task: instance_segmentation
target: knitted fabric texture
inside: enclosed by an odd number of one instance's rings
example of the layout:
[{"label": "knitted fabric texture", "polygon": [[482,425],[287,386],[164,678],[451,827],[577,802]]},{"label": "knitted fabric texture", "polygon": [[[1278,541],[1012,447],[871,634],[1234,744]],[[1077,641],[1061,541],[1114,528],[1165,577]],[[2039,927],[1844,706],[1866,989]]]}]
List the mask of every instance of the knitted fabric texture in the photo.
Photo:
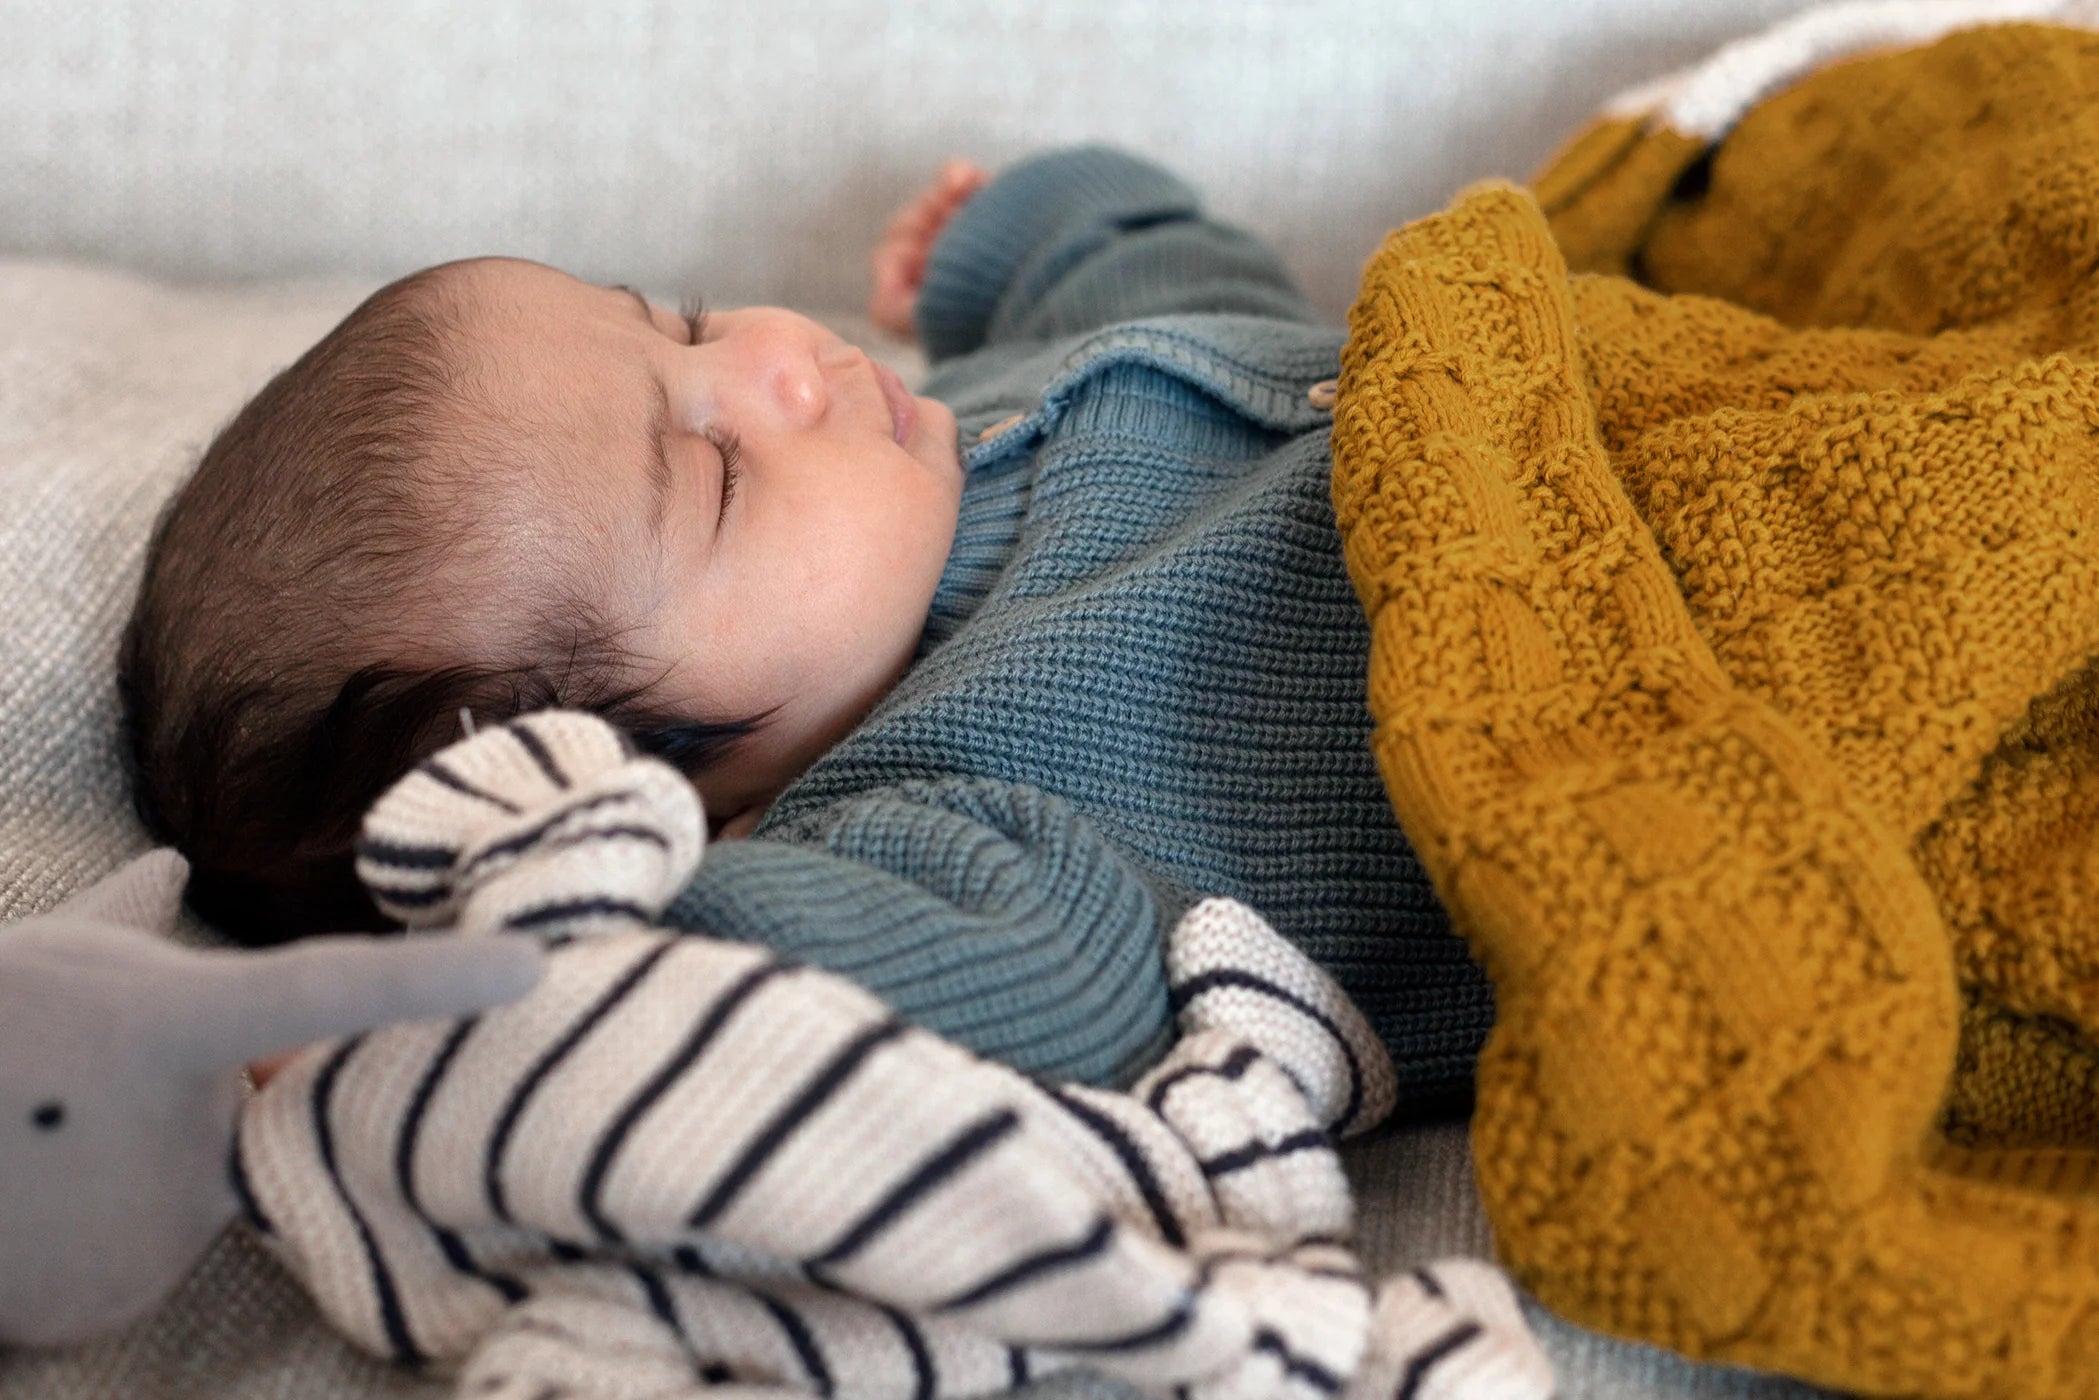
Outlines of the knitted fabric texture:
[{"label": "knitted fabric texture", "polygon": [[1546,1400],[1552,1376],[1497,1270],[1453,1260],[1374,1285],[1346,1246],[1353,1206],[1332,1141],[1390,1113],[1397,1081],[1372,1031],[1334,983],[1240,903],[1201,901],[1175,927],[1167,959],[1182,1038],[1128,1094],[1032,1080],[910,1026],[857,986],[751,947],[649,926],[701,856],[704,828],[692,789],[666,764],[630,755],[610,727],[588,715],[547,711],[477,735],[428,760],[381,799],[366,824],[359,869],[384,909],[412,925],[548,942],[543,982],[523,1001],[471,1018],[392,1028],[308,1048],[243,1113],[234,1171],[249,1212],[339,1328],[381,1356],[458,1373],[460,1394],[488,1398],[805,1394],[876,1400],[974,1395],[1081,1365],[1195,1400],[1380,1400],[1401,1390],[1431,1400]]},{"label": "knitted fabric texture", "polygon": [[[2099,1058],[2099,672],[2099,291],[2099,40],[2065,28],[1978,29],[1813,75],[1751,111],[1713,153],[1676,132],[1622,119],[1587,132],[1529,194],[1488,185],[1390,238],[1368,266],[1352,319],[1335,431],[1335,492],[1350,568],[1372,623],[1375,746],[1396,810],[1447,905],[1495,980],[1501,1015],[1482,1061],[1473,1142],[1503,1258],[1548,1305],[1573,1319],[1682,1350],[1880,1394],[2099,1395]],[[1646,277],[1570,276],[1554,233],[1583,265]]]},{"label": "knitted fabric texture", "polygon": [[1335,976],[1376,1027],[1399,1071],[1401,1112],[1419,1112],[1465,1098],[1493,1010],[1490,990],[1408,851],[1370,754],[1362,688],[1368,632],[1341,559],[1328,482],[1330,412],[1306,395],[1337,372],[1342,331],[1320,323],[1268,248],[1203,214],[1192,189],[1154,164],[1093,147],[1021,161],[968,203],[933,250],[919,316],[933,368],[924,389],[956,413],[965,471],[957,532],[916,663],[861,724],[783,792],[751,839],[722,845],[665,913],[673,925],[767,947],[851,978],[927,1029],[1029,1072],[1124,1085],[1163,1051],[1172,1021],[1158,955],[1176,919],[1199,896],[1244,901]]}]

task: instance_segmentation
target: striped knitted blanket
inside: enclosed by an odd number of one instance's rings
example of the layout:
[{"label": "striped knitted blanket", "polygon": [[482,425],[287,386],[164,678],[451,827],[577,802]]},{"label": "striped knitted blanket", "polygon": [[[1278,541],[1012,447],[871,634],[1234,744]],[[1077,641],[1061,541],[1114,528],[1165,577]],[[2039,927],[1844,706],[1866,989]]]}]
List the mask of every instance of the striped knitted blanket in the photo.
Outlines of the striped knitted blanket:
[{"label": "striped knitted blanket", "polygon": [[1487,185],[1391,237],[1368,266],[1351,321],[1335,434],[1335,494],[1352,572],[1374,628],[1370,691],[1380,763],[1406,831],[1496,985],[1499,1019],[1481,1066],[1474,1150],[1503,1259],[1553,1309],[1591,1326],[1873,1394],[2099,1396],[2099,450],[2099,37],[2068,25],[1972,26],[1978,15],[2092,16],[2092,5],[2035,3],[1853,6],[1814,16],[1631,100],[1580,137],[1529,192]]},{"label": "striped knitted blanket", "polygon": [[1207,1400],[1337,1396],[1544,1399],[1552,1378],[1503,1276],[1479,1261],[1446,1260],[1382,1282],[1366,1279],[1346,1243],[1353,1209],[1332,1137],[1368,1128],[1390,1109],[1397,1082],[1377,1039],[1337,986],[1243,905],[1212,899],[1186,915],[1167,950],[1182,1039],[1126,1093],[1032,1080],[910,1026],[854,985],[757,948],[649,927],[701,858],[705,827],[691,787],[590,716],[548,711],[469,738],[423,763],[380,801],[367,822],[359,869],[382,906],[411,925],[545,940],[542,985],[524,1001],[474,1018],[397,1027],[309,1048],[274,1077],[243,1113],[233,1167],[247,1212],[340,1330],[375,1353],[458,1376],[459,1394],[498,1398],[801,1394],[904,1400],[981,1394],[1074,1366],[1091,1366],[1156,1394]]}]

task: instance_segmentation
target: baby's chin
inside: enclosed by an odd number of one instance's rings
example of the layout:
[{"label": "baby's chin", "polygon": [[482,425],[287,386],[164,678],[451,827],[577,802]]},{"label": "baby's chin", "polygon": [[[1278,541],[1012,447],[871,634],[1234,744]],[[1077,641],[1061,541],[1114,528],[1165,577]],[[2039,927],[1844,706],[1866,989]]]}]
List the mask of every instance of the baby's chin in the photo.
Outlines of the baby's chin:
[{"label": "baby's chin", "polygon": [[905,446],[910,455],[930,467],[958,475],[961,468],[961,454],[956,420],[952,411],[939,400],[919,395],[913,395],[918,417]]}]

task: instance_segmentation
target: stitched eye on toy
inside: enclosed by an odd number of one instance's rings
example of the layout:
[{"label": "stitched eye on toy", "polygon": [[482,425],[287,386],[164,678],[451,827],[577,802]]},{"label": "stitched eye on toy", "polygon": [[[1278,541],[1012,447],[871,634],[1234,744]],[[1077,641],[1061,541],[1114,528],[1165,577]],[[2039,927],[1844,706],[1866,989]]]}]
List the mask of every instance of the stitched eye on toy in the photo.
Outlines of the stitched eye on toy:
[{"label": "stitched eye on toy", "polygon": [[61,1102],[53,1100],[38,1105],[31,1111],[30,1120],[40,1130],[50,1131],[62,1126],[65,1118],[65,1108]]}]

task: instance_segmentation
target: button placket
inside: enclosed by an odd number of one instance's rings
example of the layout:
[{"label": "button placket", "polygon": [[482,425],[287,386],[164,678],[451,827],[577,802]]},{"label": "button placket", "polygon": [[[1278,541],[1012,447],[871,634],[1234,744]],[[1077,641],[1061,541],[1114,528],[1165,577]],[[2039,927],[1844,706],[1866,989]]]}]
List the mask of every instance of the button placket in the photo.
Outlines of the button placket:
[{"label": "button placket", "polygon": [[977,436],[978,443],[986,442],[1022,422],[1025,414],[1015,413],[997,421],[984,429]]}]

